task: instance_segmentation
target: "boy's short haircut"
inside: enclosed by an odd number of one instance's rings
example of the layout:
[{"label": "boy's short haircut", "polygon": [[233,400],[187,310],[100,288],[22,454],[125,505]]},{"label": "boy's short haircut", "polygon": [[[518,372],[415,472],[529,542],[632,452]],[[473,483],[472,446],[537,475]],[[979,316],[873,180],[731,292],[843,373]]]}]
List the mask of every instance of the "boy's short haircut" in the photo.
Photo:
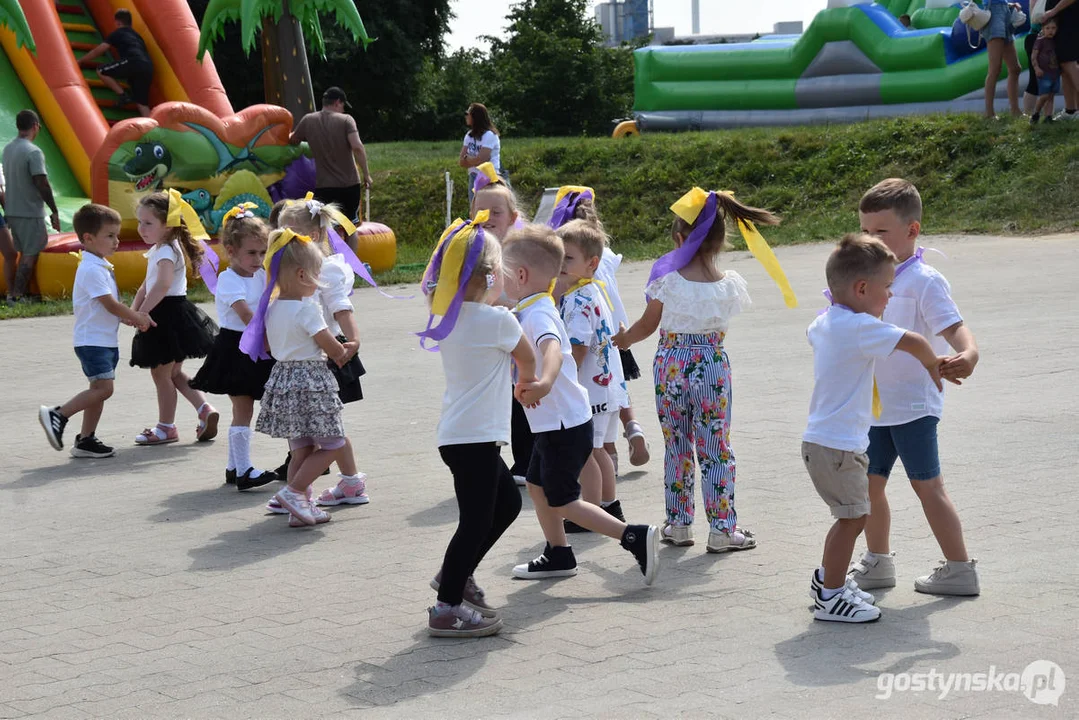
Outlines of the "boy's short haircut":
[{"label": "boy's short haircut", "polygon": [[886,266],[893,265],[897,259],[893,252],[880,240],[867,234],[852,233],[844,236],[831,254],[826,265],[826,276],[829,289],[834,296],[843,292],[854,283],[873,276]]},{"label": "boy's short haircut", "polygon": [[111,208],[100,204],[89,203],[81,207],[73,216],[73,227],[81,244],[84,234],[96,235],[105,226],[114,225],[118,227],[122,224],[121,214]]},{"label": "boy's short haircut", "polygon": [[863,213],[874,213],[892,210],[904,223],[921,222],[923,207],[920,195],[915,185],[907,180],[896,178],[891,178],[880,182],[864,194],[859,205],[859,211]]},{"label": "boy's short haircut", "polygon": [[564,243],[571,243],[580,248],[586,260],[596,257],[602,257],[603,251],[606,245],[604,232],[595,224],[581,218],[567,223],[556,231]]},{"label": "boy's short haircut", "polygon": [[529,224],[522,228],[510,230],[503,242],[503,263],[510,268],[525,267],[551,278],[559,276],[564,258],[564,247],[561,238],[551,229],[545,225]]},{"label": "boy's short haircut", "polygon": [[133,25],[133,18],[132,14],[129,10],[121,8],[114,13],[114,19],[118,22],[129,27]]}]

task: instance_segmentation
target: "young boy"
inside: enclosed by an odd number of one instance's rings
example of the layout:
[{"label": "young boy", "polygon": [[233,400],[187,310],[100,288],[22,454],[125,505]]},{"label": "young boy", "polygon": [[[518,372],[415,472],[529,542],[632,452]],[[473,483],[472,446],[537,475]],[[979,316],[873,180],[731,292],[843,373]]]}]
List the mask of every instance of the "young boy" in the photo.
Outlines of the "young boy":
[{"label": "young boy", "polygon": [[[916,591],[940,595],[979,595],[980,587],[974,561],[967,554],[959,516],[944,486],[938,455],[937,426],[943,410],[943,394],[936,392],[912,360],[898,355],[878,364],[876,374],[882,409],[881,416],[873,420],[868,453],[871,512],[865,531],[868,550],[863,559],[852,568],[851,575],[862,588],[893,587],[896,583],[895,561],[889,546],[890,510],[885,493],[887,478],[898,456],[901,461],[946,561],[931,574],[915,579]],[[971,375],[979,359],[976,342],[950,295],[950,285],[940,273],[921,260],[921,250],[916,251],[922,213],[921,197],[913,184],[901,179],[888,179],[871,188],[861,200],[859,214],[862,230],[881,239],[898,258],[893,294],[882,319],[930,338],[936,354],[947,354],[949,344],[955,351],[941,369],[942,377],[957,384]]]},{"label": "young boy", "polygon": [[[560,313],[567,332],[578,371],[578,383],[587,390],[591,407],[593,428],[593,452],[581,474],[582,497],[585,501],[597,504],[619,520],[625,520],[616,492],[616,472],[611,455],[605,450],[605,445],[614,443],[618,434],[620,409],[629,405],[619,353],[610,342],[615,327],[605,288],[593,281],[605,245],[602,233],[594,224],[581,220],[573,220],[556,231],[563,242],[565,254],[556,294],[561,294]],[[567,520],[564,527],[569,533],[588,532],[585,528]]]},{"label": "young boy", "polygon": [[[119,55],[119,60],[100,65],[97,70],[100,78],[107,87],[119,96],[117,103],[121,106],[128,105],[133,101],[137,106],[140,113],[144,117],[150,114],[149,99],[154,70],[152,62],[143,39],[133,28],[133,18],[130,10],[120,9],[113,14],[118,27],[100,44],[78,60],[79,67],[86,67],[95,59],[115,49]],[[119,84],[118,80],[127,80],[131,87],[131,95],[127,94]]]},{"label": "young boy", "polygon": [[119,357],[118,344],[118,325],[121,320],[143,331],[154,324],[147,313],[133,311],[120,301],[112,265],[105,259],[117,251],[121,216],[110,208],[95,204],[87,204],[78,210],[73,218],[73,224],[84,250],[75,277],[72,296],[74,315],[74,349],[91,386],[60,407],[40,406],[39,420],[51,445],[57,450],[63,449],[63,432],[70,418],[79,411],[83,412],[81,432],[77,436],[70,455],[77,458],[106,458],[115,454],[113,448],[102,443],[95,434],[105,401],[113,394],[113,382]]},{"label": "young boy", "polygon": [[1033,114],[1030,121],[1031,125],[1037,125],[1043,111],[1045,112],[1045,122],[1052,122],[1053,104],[1055,94],[1060,91],[1061,81],[1061,72],[1054,39],[1057,33],[1058,23],[1056,19],[1046,20],[1030,54],[1031,68],[1036,74],[1039,91],[1039,97]]},{"label": "young boy", "polygon": [[581,500],[578,478],[593,450],[592,415],[587,393],[578,383],[570,342],[551,294],[562,268],[564,253],[562,241],[546,226],[532,225],[508,233],[503,253],[507,295],[518,302],[514,311],[537,356],[536,381],[518,383],[514,392],[524,409],[536,442],[526,477],[530,496],[547,543],[542,555],[528,563],[514,567],[513,576],[526,579],[565,577],[577,575],[577,564],[563,527],[563,518],[617,540],[637,559],[646,584],[652,584],[658,569],[658,528],[647,525],[629,525],[596,506]]},{"label": "young boy", "polygon": [[938,358],[926,338],[878,319],[889,301],[894,274],[895,255],[880,241],[866,235],[848,235],[840,242],[827,261],[826,274],[833,305],[810,325],[806,335],[814,352],[814,384],[807,427],[803,436],[802,457],[817,492],[829,506],[836,520],[826,537],[821,567],[813,573],[810,590],[817,620],[856,623],[876,621],[881,616],[873,597],[845,576],[858,535],[863,531],[870,509],[866,454],[872,412],[875,364],[899,350],[914,356],[940,389],[940,366],[947,358]]}]

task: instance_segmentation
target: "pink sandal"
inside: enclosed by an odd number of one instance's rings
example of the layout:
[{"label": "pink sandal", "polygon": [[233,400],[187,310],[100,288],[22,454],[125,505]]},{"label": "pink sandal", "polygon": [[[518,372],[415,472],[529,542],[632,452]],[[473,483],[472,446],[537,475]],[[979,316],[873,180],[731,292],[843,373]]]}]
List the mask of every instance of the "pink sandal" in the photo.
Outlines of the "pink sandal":
[{"label": "pink sandal", "polygon": [[355,505],[367,504],[370,500],[365,491],[365,482],[366,476],[362,473],[358,473],[359,481],[351,484],[342,479],[336,486],[322,491],[316,502],[319,506],[335,506],[344,504]]},{"label": "pink sandal", "polygon": [[217,410],[206,402],[198,412],[199,424],[196,433],[196,442],[206,442],[216,437],[218,428],[219,414]]},{"label": "pink sandal", "polygon": [[170,428],[158,424],[154,427],[145,429],[135,437],[135,444],[142,446],[160,445],[174,443],[178,441],[178,431],[175,426]]}]

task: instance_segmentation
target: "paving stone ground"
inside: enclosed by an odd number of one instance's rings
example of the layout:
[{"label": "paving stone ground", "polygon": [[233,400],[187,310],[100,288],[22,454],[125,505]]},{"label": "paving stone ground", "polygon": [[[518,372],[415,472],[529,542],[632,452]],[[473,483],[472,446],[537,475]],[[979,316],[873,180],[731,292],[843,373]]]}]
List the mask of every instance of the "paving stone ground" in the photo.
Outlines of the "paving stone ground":
[{"label": "paving stone ground", "polygon": [[[734,252],[723,262],[748,278],[755,305],[733,324],[727,343],[734,374],[733,446],[738,458],[738,516],[761,540],[754,552],[710,557],[702,546],[664,550],[657,585],[645,589],[631,557],[606,538],[574,537],[582,572],[574,579],[543,583],[512,580],[509,569],[543,548],[530,503],[476,574],[507,624],[500,637],[451,642],[427,638],[425,609],[435,598],[428,585],[457,519],[452,486],[433,442],[443,383],[437,356],[419,350],[414,335],[426,318],[421,300],[392,301],[366,290],[355,294],[363,337],[366,400],[346,408],[345,422],[370,481],[371,505],[334,510],[331,524],[301,531],[261,511],[269,492],[238,493],[222,484],[226,442],[193,445],[194,412],[182,407],[180,444],[157,448],[134,448],[133,435],[156,419],[150,373],[127,367],[131,330],[121,330],[122,366],[98,434],[120,448],[114,460],[76,461],[49,448],[35,419],[38,404],[62,402],[85,386],[70,345],[71,317],[0,322],[0,538],[0,717],[210,718],[388,717],[815,718],[1059,718],[1079,716],[1079,607],[1075,545],[1079,322],[1075,297],[1079,236],[1030,239],[936,237],[927,241],[948,255],[929,258],[950,278],[957,301],[980,342],[982,360],[973,379],[949,393],[941,434],[944,472],[981,571],[983,594],[978,599],[943,599],[914,593],[912,578],[933,569],[940,555],[906,480],[892,483],[893,537],[901,578],[897,588],[880,593],[883,620],[867,627],[814,623],[806,590],[831,518],[807,479],[798,451],[813,380],[805,328],[820,308],[827,244],[780,249],[779,255],[803,304],[790,311],[755,260]],[[1055,662],[1069,682],[1057,706],[1036,704],[1018,690],[914,692],[905,673],[993,673],[1003,687],[1038,660]],[[655,453],[649,465],[624,473],[619,491],[630,520],[658,522],[662,519],[662,451],[648,379],[630,385]],[[630,313],[641,311],[647,264],[631,264],[619,276]],[[257,436],[254,456],[268,467],[280,462],[281,443]],[[896,673],[892,696],[883,696],[881,673]],[[635,350],[647,368],[652,342]]]}]

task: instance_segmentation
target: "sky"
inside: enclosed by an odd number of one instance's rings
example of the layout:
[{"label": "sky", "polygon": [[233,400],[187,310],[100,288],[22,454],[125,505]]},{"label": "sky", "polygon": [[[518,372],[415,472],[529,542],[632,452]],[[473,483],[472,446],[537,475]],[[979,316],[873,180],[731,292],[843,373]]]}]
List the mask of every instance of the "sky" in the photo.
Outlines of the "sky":
[{"label": "sky", "polygon": [[[826,7],[828,0],[767,0],[763,2],[752,0],[700,0],[702,34],[734,34],[770,31],[775,21],[802,20],[807,25],[815,14]],[[505,18],[514,0],[451,0],[451,6],[457,17],[453,20],[447,42],[450,51],[463,47],[480,46],[476,38],[483,35],[500,35],[505,26]],[[654,22],[657,27],[673,26],[677,35],[689,35],[691,31],[691,0],[654,0]],[[590,8],[596,3],[589,0]]]}]

